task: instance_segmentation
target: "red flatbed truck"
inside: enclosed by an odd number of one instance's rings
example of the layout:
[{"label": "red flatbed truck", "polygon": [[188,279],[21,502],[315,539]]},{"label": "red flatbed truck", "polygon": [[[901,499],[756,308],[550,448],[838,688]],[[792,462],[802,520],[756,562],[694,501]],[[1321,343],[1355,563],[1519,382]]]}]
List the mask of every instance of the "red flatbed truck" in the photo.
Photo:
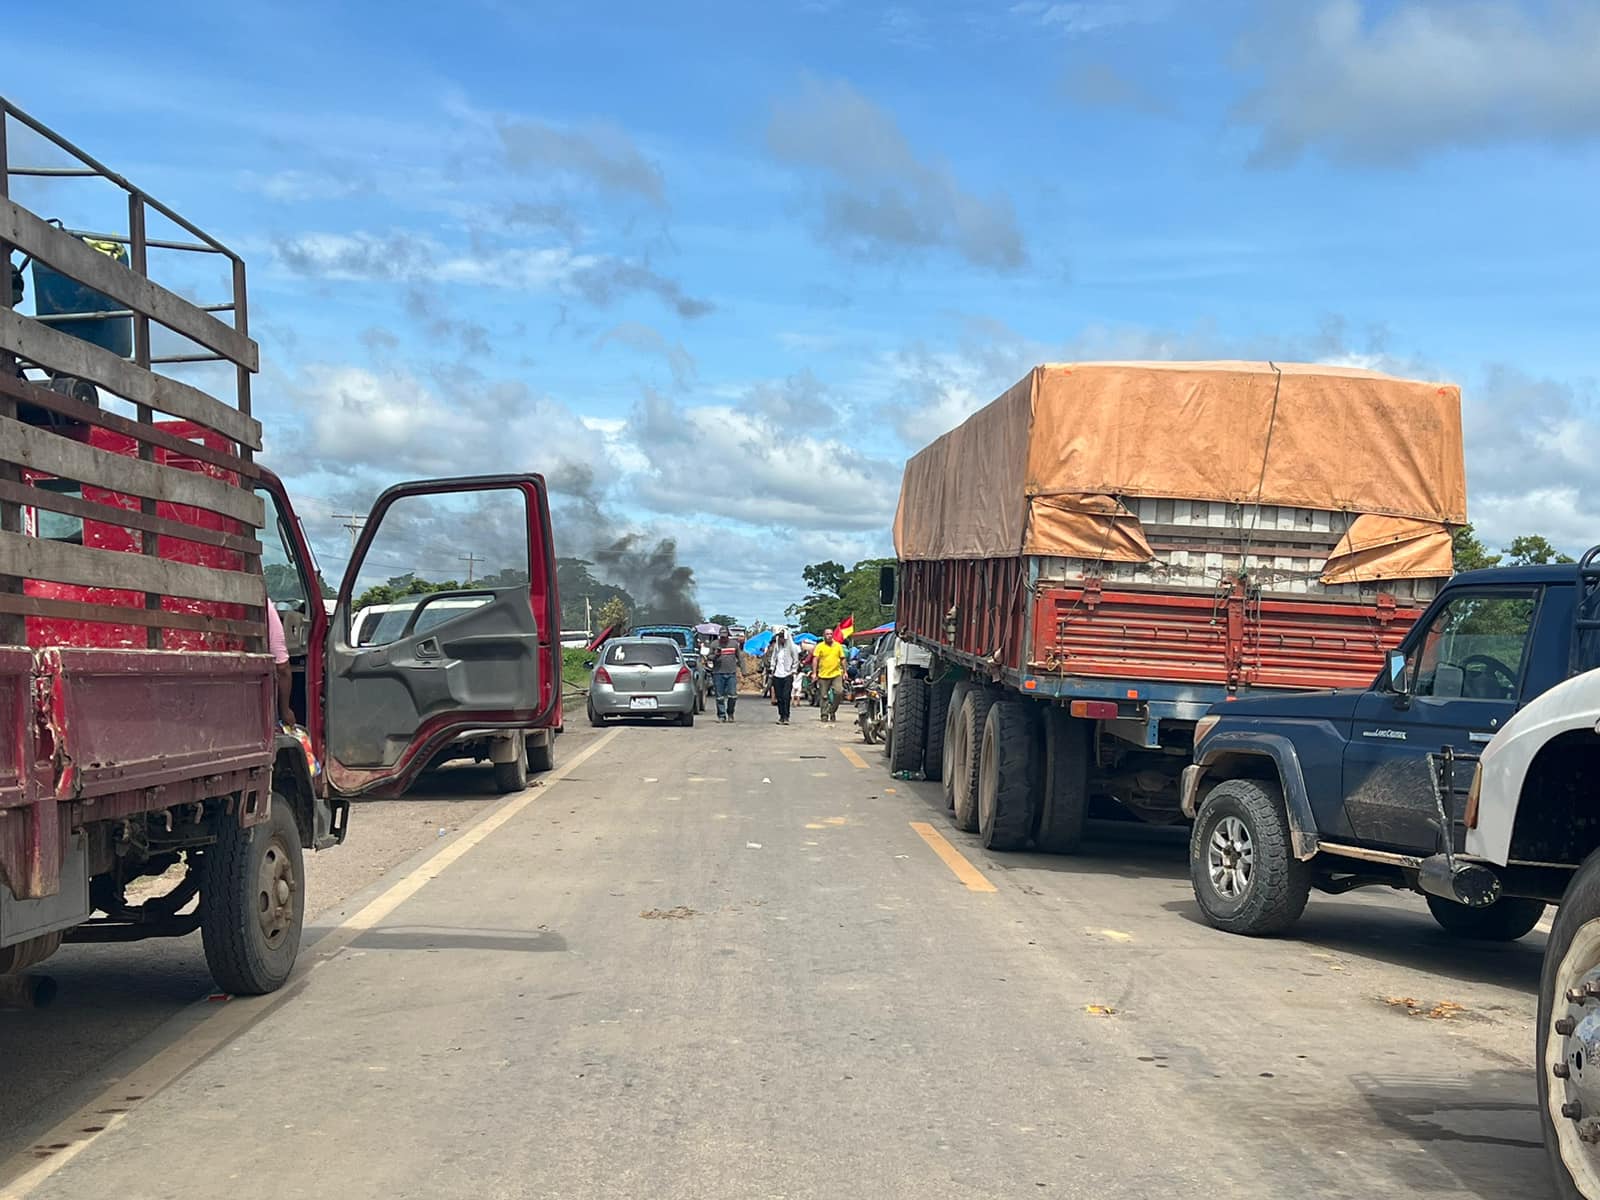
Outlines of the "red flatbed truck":
[{"label": "red flatbed truck", "polygon": [[1451,572],[1451,527],[1466,519],[1458,388],[1333,367],[1225,362],[1044,365],[907,462],[895,528],[898,568],[886,568],[883,600],[897,604],[897,634],[931,652],[932,665],[905,689],[891,729],[891,766],[943,780],[954,821],[996,849],[1076,850],[1090,811],[1158,823],[1182,821],[1180,784],[1199,722],[1213,705],[1266,689],[1313,689],[1367,684]]},{"label": "red flatbed truck", "polygon": [[[546,485],[538,475],[463,478],[396,485],[377,498],[330,615],[322,602],[316,563],[280,479],[254,461],[263,433],[250,412],[250,384],[259,353],[248,335],[244,263],[229,249],[0,97],[0,256],[12,265],[17,289],[0,289],[0,998],[26,1002],[44,986],[23,973],[69,941],[128,941],[201,932],[207,961],[223,990],[252,994],[280,987],[294,966],[305,909],[303,850],[333,847],[345,837],[351,796],[397,794],[453,740],[478,733],[546,767],[560,726],[559,606]],[[435,499],[461,504],[492,494],[516,506],[527,570],[509,586],[471,589],[475,607],[378,648],[351,645],[349,607],[368,550],[393,508]],[[9,197],[12,181],[63,170],[13,163],[7,136],[22,126],[75,162],[76,175],[112,183],[128,199],[127,233],[73,232],[43,220]],[[225,303],[201,307],[153,281],[147,266],[152,248],[208,257],[226,266],[232,293]],[[304,739],[276,721],[275,666],[266,651],[266,604],[281,612]],[[174,377],[171,367],[199,360],[225,364],[234,395],[228,403]],[[134,904],[128,885],[172,872],[179,880],[165,893]],[[24,264],[33,270],[32,313],[16,306]],[[158,217],[180,231],[181,240],[148,236],[145,222]]]}]

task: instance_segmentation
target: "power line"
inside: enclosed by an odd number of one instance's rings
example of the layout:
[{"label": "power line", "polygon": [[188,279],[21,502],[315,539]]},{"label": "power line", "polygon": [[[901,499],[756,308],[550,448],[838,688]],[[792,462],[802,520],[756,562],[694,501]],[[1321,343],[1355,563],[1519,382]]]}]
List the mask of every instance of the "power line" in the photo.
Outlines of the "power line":
[{"label": "power line", "polygon": [[474,568],[477,563],[486,561],[483,557],[470,553],[458,556],[459,559],[467,563],[467,576],[466,583],[470,586],[474,580]]}]

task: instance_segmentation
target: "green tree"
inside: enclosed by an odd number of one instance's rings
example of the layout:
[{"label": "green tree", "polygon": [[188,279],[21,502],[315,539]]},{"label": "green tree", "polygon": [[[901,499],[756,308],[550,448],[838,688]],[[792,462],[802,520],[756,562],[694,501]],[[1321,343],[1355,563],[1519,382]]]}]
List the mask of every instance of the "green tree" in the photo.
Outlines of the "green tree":
[{"label": "green tree", "polygon": [[802,571],[803,580],[812,593],[827,596],[838,596],[844,587],[848,573],[841,564],[829,560],[820,563],[807,565]]},{"label": "green tree", "polygon": [[884,612],[878,602],[878,573],[880,567],[895,560],[874,558],[860,561],[848,570],[836,563],[828,562],[810,565],[803,569],[802,576],[812,590],[803,601],[788,608],[787,613],[804,630],[818,635],[836,626],[847,617],[854,617],[858,628],[865,629],[878,625]]},{"label": "green tree", "polygon": [[1543,535],[1521,535],[1514,538],[1510,545],[1505,548],[1506,566],[1536,565],[1554,563],[1574,563],[1574,558],[1560,552]]},{"label": "green tree", "polygon": [[1502,556],[1496,554],[1492,554],[1477,536],[1474,527],[1469,523],[1458,528],[1453,535],[1454,549],[1453,553],[1454,569],[1456,573],[1493,567],[1499,565]]},{"label": "green tree", "polygon": [[562,623],[565,628],[583,628],[586,620],[585,600],[588,600],[591,613],[601,609],[610,600],[617,599],[628,612],[636,611],[637,607],[633,597],[624,589],[601,581],[591,573],[592,562],[584,559],[562,557],[557,559],[557,584],[562,606]]},{"label": "green tree", "polygon": [[707,623],[715,624],[727,627],[731,627],[739,623],[735,617],[724,613],[717,613],[706,618]]}]

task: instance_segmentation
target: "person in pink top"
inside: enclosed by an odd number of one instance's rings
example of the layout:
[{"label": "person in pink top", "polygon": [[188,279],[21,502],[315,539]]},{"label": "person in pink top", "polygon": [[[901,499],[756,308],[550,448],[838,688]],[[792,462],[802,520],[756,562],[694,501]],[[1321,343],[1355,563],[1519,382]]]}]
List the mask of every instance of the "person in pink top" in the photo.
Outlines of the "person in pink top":
[{"label": "person in pink top", "polygon": [[293,679],[283,626],[277,610],[269,599],[265,607],[266,615],[268,650],[273,660],[275,671],[278,716],[282,723],[293,726],[297,724],[291,698]]}]

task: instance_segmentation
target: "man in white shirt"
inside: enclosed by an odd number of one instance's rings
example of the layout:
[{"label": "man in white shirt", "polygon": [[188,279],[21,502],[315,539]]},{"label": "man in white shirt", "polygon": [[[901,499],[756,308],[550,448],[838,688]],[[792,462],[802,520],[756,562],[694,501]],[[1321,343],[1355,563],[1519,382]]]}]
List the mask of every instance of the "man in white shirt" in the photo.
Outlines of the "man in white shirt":
[{"label": "man in white shirt", "polygon": [[774,692],[777,702],[779,724],[789,725],[793,686],[799,663],[799,654],[788,634],[787,628],[780,628],[775,632],[772,643],[770,667]]}]

